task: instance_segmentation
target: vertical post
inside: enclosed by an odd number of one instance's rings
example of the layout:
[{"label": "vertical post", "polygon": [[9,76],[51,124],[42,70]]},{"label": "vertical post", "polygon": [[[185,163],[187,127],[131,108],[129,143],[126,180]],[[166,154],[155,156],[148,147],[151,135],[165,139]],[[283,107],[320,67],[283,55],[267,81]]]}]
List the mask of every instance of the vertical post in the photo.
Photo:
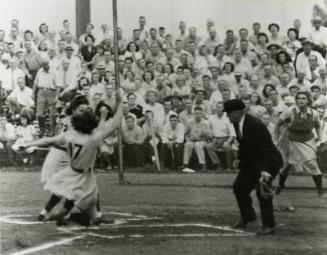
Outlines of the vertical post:
[{"label": "vertical post", "polygon": [[0,81],[0,114],[2,110],[2,81]]},{"label": "vertical post", "polygon": [[[116,89],[116,93],[120,93],[120,79],[119,64],[118,43],[118,27],[117,22],[118,18],[117,11],[117,0],[112,0],[113,6],[113,22],[114,42],[114,50],[115,70],[115,77]],[[119,165],[119,184],[124,184],[123,160],[122,143],[122,132],[121,123],[120,126],[118,134],[118,145]]]},{"label": "vertical post", "polygon": [[85,25],[90,22],[90,0],[76,0],[76,4],[75,2],[76,8],[76,34],[78,38],[83,34],[85,29]]}]

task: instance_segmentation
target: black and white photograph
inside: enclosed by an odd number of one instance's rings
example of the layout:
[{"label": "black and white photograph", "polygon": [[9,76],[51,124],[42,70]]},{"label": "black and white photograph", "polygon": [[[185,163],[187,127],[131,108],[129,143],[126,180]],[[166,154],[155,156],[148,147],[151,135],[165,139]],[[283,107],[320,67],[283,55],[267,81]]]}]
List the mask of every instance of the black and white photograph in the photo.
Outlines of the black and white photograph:
[{"label": "black and white photograph", "polygon": [[0,255],[299,255],[327,255],[327,0],[45,0],[0,0]]}]

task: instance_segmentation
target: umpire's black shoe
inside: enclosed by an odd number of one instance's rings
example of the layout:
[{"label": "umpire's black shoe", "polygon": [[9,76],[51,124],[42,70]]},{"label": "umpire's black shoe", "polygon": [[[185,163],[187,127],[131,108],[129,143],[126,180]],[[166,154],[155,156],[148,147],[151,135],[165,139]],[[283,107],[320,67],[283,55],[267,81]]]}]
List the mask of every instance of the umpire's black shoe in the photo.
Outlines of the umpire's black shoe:
[{"label": "umpire's black shoe", "polygon": [[233,225],[233,228],[244,228],[249,224],[247,223],[254,222],[256,220],[256,216],[255,214],[251,220],[245,220],[241,219],[240,221]]},{"label": "umpire's black shoe", "polygon": [[248,222],[242,220],[233,225],[233,228],[245,228],[247,226]]},{"label": "umpire's black shoe", "polygon": [[263,227],[263,228],[255,234],[260,235],[271,235],[275,233],[275,228],[269,228]]}]

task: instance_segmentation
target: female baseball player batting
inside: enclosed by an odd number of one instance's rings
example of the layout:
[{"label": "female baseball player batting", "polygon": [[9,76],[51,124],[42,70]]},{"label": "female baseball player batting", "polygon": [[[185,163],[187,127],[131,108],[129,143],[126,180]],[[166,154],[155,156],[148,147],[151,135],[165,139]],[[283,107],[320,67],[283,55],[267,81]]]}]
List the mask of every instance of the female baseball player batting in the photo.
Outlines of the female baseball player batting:
[{"label": "female baseball player batting", "polygon": [[27,144],[23,147],[40,146],[53,145],[53,144],[65,147],[70,158],[70,164],[58,172],[52,175],[45,185],[45,190],[51,191],[52,195],[45,209],[51,209],[60,201],[60,197],[65,198],[64,208],[57,214],[53,215],[48,218],[50,220],[60,220],[68,214],[73,209],[74,205],[82,211],[87,213],[91,219],[95,219],[96,203],[98,199],[98,190],[95,178],[93,172],[94,165],[96,160],[97,150],[105,138],[112,134],[119,126],[122,118],[122,110],[119,96],[117,96],[118,104],[117,112],[108,128],[104,129],[97,129],[99,122],[97,117],[90,107],[72,116],[71,122],[74,129],[54,137],[41,139]]}]

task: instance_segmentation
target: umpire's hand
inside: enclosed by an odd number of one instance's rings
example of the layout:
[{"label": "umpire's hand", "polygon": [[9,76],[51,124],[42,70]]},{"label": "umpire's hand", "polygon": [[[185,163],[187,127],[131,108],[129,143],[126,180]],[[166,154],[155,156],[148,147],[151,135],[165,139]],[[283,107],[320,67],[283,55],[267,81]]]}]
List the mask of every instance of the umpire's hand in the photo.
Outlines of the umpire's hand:
[{"label": "umpire's hand", "polygon": [[263,180],[267,182],[270,180],[271,176],[271,174],[265,171],[262,171],[261,174],[261,179],[259,180]]}]

